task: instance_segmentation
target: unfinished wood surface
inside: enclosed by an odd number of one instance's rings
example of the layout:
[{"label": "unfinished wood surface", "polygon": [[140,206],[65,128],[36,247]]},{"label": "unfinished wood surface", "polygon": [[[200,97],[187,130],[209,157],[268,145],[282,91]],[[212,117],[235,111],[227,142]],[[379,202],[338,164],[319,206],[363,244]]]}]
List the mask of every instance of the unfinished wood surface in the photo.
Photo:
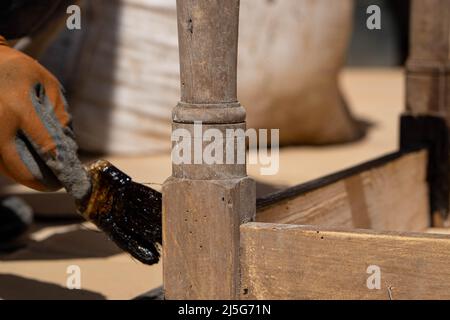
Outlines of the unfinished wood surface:
[{"label": "unfinished wood surface", "polygon": [[428,188],[426,179],[427,159],[427,151],[418,151],[406,154],[393,154],[333,175],[280,192],[259,201],[257,217],[258,222],[349,227],[379,230],[406,231],[421,231],[430,226]]},{"label": "unfinished wood surface", "polygon": [[443,234],[450,235],[450,228],[430,228],[426,230],[427,233],[434,234]]},{"label": "unfinished wood surface", "polygon": [[420,114],[439,114],[446,118],[448,123],[450,119],[448,93],[449,66],[450,54],[450,25],[448,22],[450,19],[450,0],[412,0],[410,55],[407,65],[407,109],[415,115]]},{"label": "unfinished wood surface", "polygon": [[[163,263],[165,299],[236,299],[239,295],[239,251],[240,235],[239,228],[242,223],[254,220],[256,198],[254,181],[247,177],[245,164],[224,165],[219,163],[207,164],[203,161],[172,163],[172,177],[167,180],[163,187]],[[173,132],[196,132],[196,123],[201,121],[204,130],[213,129],[223,132],[240,129],[245,130],[245,109],[237,102],[236,89],[236,75],[239,10],[239,0],[203,0],[189,1],[177,0],[181,72],[181,101],[173,111]],[[186,140],[190,138],[191,146],[195,145],[194,140],[199,138],[190,134],[172,142],[174,151]],[[205,143],[199,148],[202,156],[209,144]],[[183,149],[183,153],[191,151]],[[235,138],[235,148],[238,143]]]},{"label": "unfinished wood surface", "polygon": [[[450,116],[450,0],[413,0],[412,4],[410,36],[410,54],[407,64],[407,103],[406,108],[407,114],[411,120],[402,124],[402,136],[410,131],[418,142],[426,141],[430,149],[430,173],[431,207],[434,226],[445,226],[450,224],[448,217],[449,207],[449,180],[448,176],[449,164],[449,156],[448,143]],[[432,117],[445,122],[443,136],[439,136],[439,126],[427,132],[421,132],[412,122],[420,122],[422,116]],[[411,129],[407,125],[412,125]]]},{"label": "unfinished wood surface", "polygon": [[[239,16],[239,0],[227,0],[193,1],[177,0],[179,44],[181,54],[185,53],[190,55],[180,59],[180,73],[182,88],[182,101],[190,103],[202,103],[237,102],[237,80],[236,76],[238,35],[239,24],[236,22]],[[211,61],[211,50],[213,50],[217,61]],[[217,12],[211,11],[213,7],[218,8]]]},{"label": "unfinished wood surface", "polygon": [[[450,299],[450,236],[444,235],[364,231],[337,229],[329,229],[318,227],[251,223],[241,226],[241,254],[242,285],[241,298],[246,299],[386,299],[398,300],[409,299]],[[374,275],[381,275],[379,289],[369,289],[368,283],[376,286]]]},{"label": "unfinished wood surface", "polygon": [[165,197],[163,201],[164,255],[163,259],[165,292],[166,299],[234,299],[238,296],[239,264],[239,225],[254,220],[254,182],[250,179],[225,180],[221,182],[181,180],[172,178],[165,183],[163,193]]}]

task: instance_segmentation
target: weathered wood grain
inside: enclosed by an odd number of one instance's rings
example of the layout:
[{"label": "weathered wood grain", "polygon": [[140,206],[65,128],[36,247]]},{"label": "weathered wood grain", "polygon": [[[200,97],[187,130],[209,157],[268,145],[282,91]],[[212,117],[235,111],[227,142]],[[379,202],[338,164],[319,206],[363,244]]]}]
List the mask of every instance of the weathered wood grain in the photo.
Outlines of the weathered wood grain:
[{"label": "weathered wood grain", "polygon": [[[450,118],[450,23],[450,0],[413,0],[411,12],[410,43],[410,55],[407,63],[406,94],[407,92],[406,111],[409,118],[403,117],[402,132],[402,137],[410,133],[416,137],[417,142],[426,141],[431,149],[429,166],[431,206],[434,226],[441,226],[448,225],[449,197],[449,180],[448,176],[449,162],[448,142]],[[425,122],[420,118],[435,118],[434,125],[431,130],[421,131],[414,122],[419,124]],[[438,120],[445,121],[446,125],[443,133],[446,137],[439,137],[441,129]],[[445,140],[447,145],[442,144]]]},{"label": "weathered wood grain", "polygon": [[[328,228],[309,226],[300,226],[251,223],[241,226],[241,254],[242,285],[241,298],[246,299],[390,299],[396,300],[407,299],[450,299],[450,236],[429,234],[367,231]],[[369,289],[367,283],[372,273],[366,273],[370,266],[378,267],[380,271],[380,289]]]},{"label": "weathered wood grain", "polygon": [[[240,224],[255,220],[255,182],[247,177],[245,164],[233,164],[227,165],[215,164],[172,163],[172,177],[167,180],[163,187],[163,253],[164,289],[166,299],[236,299],[239,293]],[[200,0],[192,1],[178,0],[177,4],[180,48],[181,80],[181,101],[173,111],[173,130],[182,129],[186,132],[194,132],[195,122],[200,121],[208,129],[215,129],[225,133],[229,129],[245,129],[245,111],[237,101],[236,90],[236,72],[239,16],[239,0]],[[203,144],[200,149],[202,156],[207,144]],[[176,148],[178,142],[174,142],[174,151]]]},{"label": "weathered wood grain", "polygon": [[410,56],[407,65],[407,110],[416,115],[420,114],[439,115],[450,121],[448,93],[449,66],[448,62],[450,58],[450,25],[448,22],[450,18],[450,0],[415,0],[412,2],[411,27]]},{"label": "weathered wood grain", "polygon": [[[324,184],[319,180],[309,184],[314,186],[310,188],[293,187],[293,192],[283,191],[271,197],[258,201],[263,204],[258,207],[257,222],[347,227],[362,228],[378,230],[407,231],[421,231],[430,226],[427,178],[426,174],[427,164],[427,151],[417,151],[408,154],[387,156],[378,161],[336,174],[332,176],[323,178]],[[287,193],[288,197],[283,198]]]},{"label": "weathered wood grain", "polygon": [[254,182],[248,178],[218,181],[180,179],[172,178],[165,183],[163,191],[163,248],[164,252],[163,261],[165,295],[166,299],[236,299],[239,291],[239,226],[254,219],[254,205],[255,193]]}]

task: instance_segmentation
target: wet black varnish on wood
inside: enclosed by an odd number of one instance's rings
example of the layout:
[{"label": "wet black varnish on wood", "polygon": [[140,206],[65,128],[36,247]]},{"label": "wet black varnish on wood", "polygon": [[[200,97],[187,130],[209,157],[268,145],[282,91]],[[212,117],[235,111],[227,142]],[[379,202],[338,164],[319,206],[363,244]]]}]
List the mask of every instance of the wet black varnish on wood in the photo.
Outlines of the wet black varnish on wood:
[{"label": "wet black varnish on wood", "polygon": [[142,263],[150,265],[157,263],[160,257],[160,249],[162,242],[161,193],[143,185],[133,182],[131,178],[108,162],[101,160],[90,166],[89,171],[92,181],[92,190],[89,198],[78,204],[78,209],[85,218],[93,223],[100,229],[105,232],[116,245],[129,253]]}]

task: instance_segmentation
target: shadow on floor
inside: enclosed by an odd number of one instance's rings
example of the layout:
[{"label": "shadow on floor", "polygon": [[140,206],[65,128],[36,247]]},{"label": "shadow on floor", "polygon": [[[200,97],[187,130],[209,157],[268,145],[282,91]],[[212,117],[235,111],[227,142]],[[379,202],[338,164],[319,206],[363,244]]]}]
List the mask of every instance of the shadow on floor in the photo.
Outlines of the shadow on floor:
[{"label": "shadow on floor", "polygon": [[287,188],[286,186],[282,186],[264,183],[259,181],[256,181],[256,198],[260,198],[276,192]]},{"label": "shadow on floor", "polygon": [[44,240],[39,242],[33,241],[27,243],[26,247],[18,251],[0,258],[0,261],[14,261],[37,260],[54,260],[69,259],[92,258],[104,258],[116,255],[122,253],[120,249],[102,233],[94,231],[81,229],[60,234],[55,234]]},{"label": "shadow on floor", "polygon": [[7,274],[0,274],[0,298],[6,300],[106,300],[105,296],[98,293],[86,290],[70,290],[61,286],[53,284]]}]

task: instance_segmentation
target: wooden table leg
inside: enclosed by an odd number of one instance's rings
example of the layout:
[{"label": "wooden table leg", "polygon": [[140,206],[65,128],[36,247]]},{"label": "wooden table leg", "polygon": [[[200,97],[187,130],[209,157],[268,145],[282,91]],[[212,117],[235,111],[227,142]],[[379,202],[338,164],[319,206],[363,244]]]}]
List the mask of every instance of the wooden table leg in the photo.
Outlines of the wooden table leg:
[{"label": "wooden table leg", "polygon": [[[172,177],[167,180],[163,188],[163,244],[164,286],[166,299],[236,299],[239,295],[239,228],[242,223],[252,221],[255,215],[255,186],[253,181],[247,177],[245,163],[237,164],[174,164]],[[177,0],[181,71],[181,101],[173,111],[173,131],[187,133],[192,136],[191,145],[197,145],[194,135],[198,129],[198,122],[202,124],[202,132],[213,129],[225,136],[228,130],[245,129],[245,110],[237,101],[236,86],[237,51],[239,16],[239,0]],[[174,141],[174,148],[180,147],[181,140]],[[200,152],[204,151],[207,143],[203,142],[200,146]]]},{"label": "wooden table leg", "polygon": [[402,118],[402,148],[425,146],[429,148],[428,182],[430,186],[430,205],[434,226],[443,226],[448,216],[449,210],[450,177],[449,172],[450,165],[449,154],[450,94],[450,0],[412,0],[411,25],[410,55],[407,65],[407,104],[406,113]]},{"label": "wooden table leg", "polygon": [[450,53],[450,0],[413,0],[412,7],[410,55],[407,65],[407,107],[410,112],[414,114],[430,114],[442,116],[446,118],[448,123],[450,120],[450,102],[448,93],[449,87]]}]

